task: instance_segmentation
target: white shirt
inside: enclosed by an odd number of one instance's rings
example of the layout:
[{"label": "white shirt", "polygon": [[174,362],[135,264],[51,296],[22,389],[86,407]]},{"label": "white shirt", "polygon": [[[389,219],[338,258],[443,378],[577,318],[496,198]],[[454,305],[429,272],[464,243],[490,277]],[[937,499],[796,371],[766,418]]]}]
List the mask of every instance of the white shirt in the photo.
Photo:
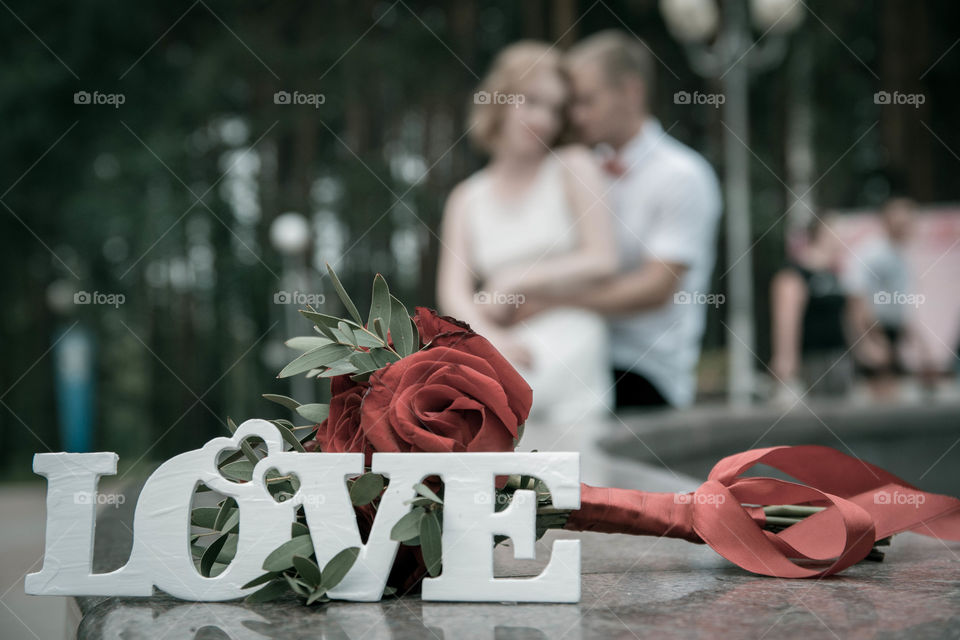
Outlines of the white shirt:
[{"label": "white shirt", "polygon": [[708,289],[715,260],[716,229],[722,206],[720,189],[713,169],[702,156],[667,134],[656,120],[648,118],[641,130],[621,151],[621,161],[628,171],[614,180],[609,192],[621,260],[621,272],[632,271],[652,260],[684,264],[687,268],[673,299],[662,307],[630,315],[610,317],[611,361],[615,368],[634,372],[647,378],[672,406],[688,406],[694,401],[696,387],[696,370],[705,323],[706,303],[715,301]]},{"label": "white shirt", "polygon": [[908,308],[913,302],[908,264],[901,250],[894,246],[885,235],[875,240],[858,252],[859,258],[852,261],[846,284],[852,293],[866,298],[872,309],[874,316],[882,326],[900,328],[906,323]]}]

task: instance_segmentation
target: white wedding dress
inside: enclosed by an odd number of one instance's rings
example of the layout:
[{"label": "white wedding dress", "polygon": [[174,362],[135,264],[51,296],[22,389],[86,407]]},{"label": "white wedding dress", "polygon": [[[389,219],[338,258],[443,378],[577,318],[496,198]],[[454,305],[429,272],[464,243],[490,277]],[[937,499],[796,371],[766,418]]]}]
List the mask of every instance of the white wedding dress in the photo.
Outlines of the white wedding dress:
[{"label": "white wedding dress", "polygon": [[[531,351],[532,368],[516,367],[533,389],[533,406],[530,420],[557,424],[588,422],[605,416],[611,411],[613,395],[606,322],[599,314],[576,308],[558,308],[541,313],[513,326],[510,330],[518,341]],[[507,204],[493,192],[488,174],[482,170],[470,178],[466,195],[472,268],[481,279],[486,280],[504,266],[532,265],[541,259],[555,258],[573,250],[577,241],[573,215],[567,200],[560,161],[551,154],[543,161],[533,184],[523,198]],[[488,292],[496,296],[506,292]]]}]

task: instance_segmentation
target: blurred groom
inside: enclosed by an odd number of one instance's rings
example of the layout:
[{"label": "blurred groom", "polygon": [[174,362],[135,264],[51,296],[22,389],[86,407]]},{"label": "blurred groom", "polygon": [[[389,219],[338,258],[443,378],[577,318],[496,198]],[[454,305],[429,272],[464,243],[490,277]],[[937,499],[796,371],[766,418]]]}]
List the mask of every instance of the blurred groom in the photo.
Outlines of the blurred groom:
[{"label": "blurred groom", "polygon": [[569,116],[580,141],[594,147],[611,181],[606,196],[618,244],[620,262],[619,273],[585,290],[533,300],[527,313],[557,305],[580,306],[608,317],[617,408],[691,405],[695,396],[697,367],[706,314],[704,301],[715,259],[715,233],[721,209],[721,195],[714,171],[701,155],[669,136],[648,110],[650,90],[653,85],[653,59],[645,44],[618,31],[604,31],[583,40],[571,49],[565,58],[573,93]]}]

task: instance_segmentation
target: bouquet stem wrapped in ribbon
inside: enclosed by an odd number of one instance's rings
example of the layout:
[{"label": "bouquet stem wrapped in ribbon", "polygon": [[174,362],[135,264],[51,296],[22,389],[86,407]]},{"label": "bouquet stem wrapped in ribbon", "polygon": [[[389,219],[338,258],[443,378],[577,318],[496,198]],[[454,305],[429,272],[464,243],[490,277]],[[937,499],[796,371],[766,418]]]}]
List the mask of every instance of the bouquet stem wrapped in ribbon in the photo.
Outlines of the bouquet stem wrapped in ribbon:
[{"label": "bouquet stem wrapped in ribbon", "polygon": [[[581,507],[573,512],[551,509],[549,492],[535,478],[503,477],[497,483],[498,509],[509,504],[516,489],[535,489],[538,495],[538,536],[550,528],[670,537],[706,544],[733,563],[753,573],[784,578],[810,578],[834,574],[868,557],[883,557],[874,549],[905,530],[946,540],[960,540],[960,499],[925,492],[873,465],[823,446],[783,446],[745,451],[720,460],[697,491],[683,495],[581,485]],[[304,352],[280,372],[280,377],[300,374],[332,380],[330,405],[302,405],[285,396],[265,395],[317,424],[301,442],[304,450],[365,453],[368,467],[373,452],[445,452],[512,451],[518,443],[532,403],[532,389],[491,343],[461,322],[418,306],[412,319],[379,274],[374,280],[371,308],[365,322],[331,269],[330,278],[351,318],[342,319],[308,310],[302,313],[315,324],[316,335],[292,339],[288,344]],[[439,574],[442,487],[437,478],[427,478],[417,489],[410,512],[394,526],[391,536],[402,543],[389,584],[402,594],[417,587],[423,576]],[[361,529],[369,528],[385,479],[369,472],[349,482]],[[762,463],[787,474],[799,482],[743,475],[753,466]],[[283,576],[293,586],[303,583],[294,567]],[[280,419],[273,422],[291,431],[300,428]],[[324,601],[315,594],[308,601]]]}]

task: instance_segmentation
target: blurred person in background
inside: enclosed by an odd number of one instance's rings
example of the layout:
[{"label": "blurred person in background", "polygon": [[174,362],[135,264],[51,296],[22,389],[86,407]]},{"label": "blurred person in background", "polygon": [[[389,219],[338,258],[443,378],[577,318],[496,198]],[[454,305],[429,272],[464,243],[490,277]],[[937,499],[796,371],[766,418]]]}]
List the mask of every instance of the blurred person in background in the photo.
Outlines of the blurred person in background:
[{"label": "blurred person in background", "polygon": [[807,229],[805,240],[796,251],[796,255],[771,280],[772,359],[770,368],[777,384],[771,399],[776,403],[791,406],[808,393],[819,395],[841,395],[849,391],[853,377],[853,365],[847,354],[849,341],[850,303],[841,276],[841,260],[844,247],[833,227],[833,218],[815,217]]},{"label": "blurred person in background", "polygon": [[648,110],[649,93],[653,85],[653,58],[643,42],[614,29],[585,38],[569,51],[564,62],[574,90],[570,113],[576,139],[596,148],[608,180],[598,193],[609,193],[620,260],[617,273],[584,289],[565,289],[539,293],[517,312],[521,318],[540,310],[572,305],[606,316],[611,333],[610,364],[614,377],[617,409],[690,406],[696,395],[696,370],[705,323],[707,291],[715,257],[716,228],[721,209],[721,194],[714,171],[702,156],[666,133]]},{"label": "blurred person in background", "polygon": [[591,311],[562,305],[508,327],[504,321],[532,295],[582,291],[615,271],[616,251],[610,218],[602,197],[605,188],[601,169],[585,147],[560,146],[570,94],[558,52],[546,44],[527,41],[508,46],[498,55],[474,97],[469,135],[490,157],[488,165],[456,186],[450,195],[443,214],[441,252],[438,269],[438,301],[442,312],[459,317],[488,338],[518,369],[534,390],[533,420],[561,422],[608,414],[611,407],[607,328],[602,317]]},{"label": "blurred person in background", "polygon": [[890,398],[897,393],[897,377],[904,372],[900,357],[900,348],[907,338],[907,321],[917,292],[913,290],[905,251],[915,223],[916,204],[908,198],[896,197],[885,202],[880,212],[883,234],[857,253],[857,259],[851,262],[847,285],[853,295],[852,320],[857,337],[864,336],[857,346],[857,356],[860,370],[866,378],[875,397]]}]

